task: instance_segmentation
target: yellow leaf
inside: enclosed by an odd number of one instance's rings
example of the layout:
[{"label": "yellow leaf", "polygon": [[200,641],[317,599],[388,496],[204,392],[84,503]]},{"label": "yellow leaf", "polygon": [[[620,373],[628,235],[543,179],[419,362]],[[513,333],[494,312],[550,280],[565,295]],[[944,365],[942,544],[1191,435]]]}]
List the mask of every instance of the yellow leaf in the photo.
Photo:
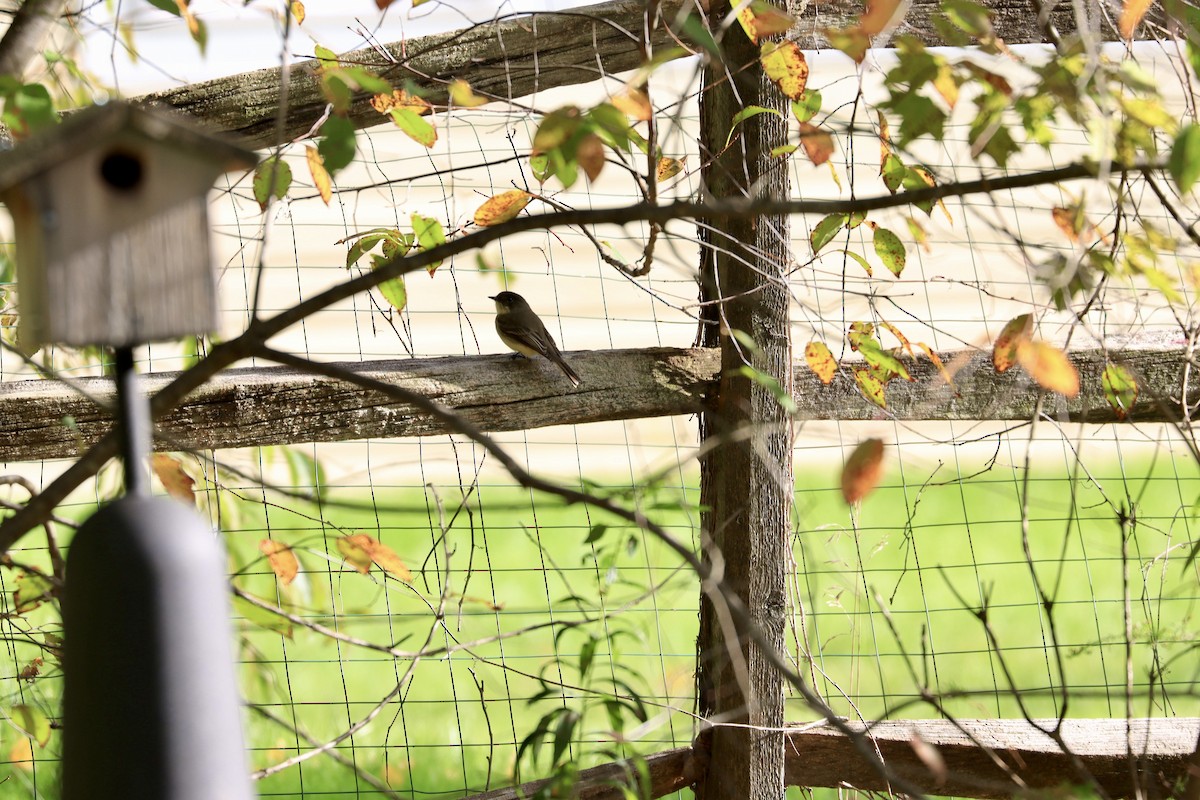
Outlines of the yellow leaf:
[{"label": "yellow leaf", "polygon": [[844,465],[841,476],[841,486],[844,499],[849,504],[860,502],[876,487],[881,477],[884,445],[881,439],[871,438],[860,443],[851,454]]},{"label": "yellow leaf", "polygon": [[532,199],[532,195],[518,189],[512,189],[493,196],[484,202],[476,211],[474,215],[474,224],[485,227],[501,224],[512,220],[525,208]]},{"label": "yellow leaf", "polygon": [[307,163],[315,185],[323,201],[327,206],[330,202],[332,195],[332,179],[325,167],[323,159],[316,147],[306,146],[306,153]]},{"label": "yellow leaf", "polygon": [[195,506],[194,485],[194,480],[183,470],[182,463],[174,457],[164,453],[154,453],[151,457],[151,467],[154,474],[159,480],[169,495],[190,504]]},{"label": "yellow leaf", "polygon": [[51,733],[50,721],[42,711],[34,706],[24,705],[17,705],[12,708],[11,715],[12,721],[27,734],[35,740],[41,747],[45,747],[49,741]]},{"label": "yellow leaf", "polygon": [[34,768],[34,757],[31,739],[22,736],[17,738],[9,752],[8,757],[9,762],[15,767],[27,772],[32,772]]},{"label": "yellow leaf", "polygon": [[808,157],[814,165],[819,166],[827,162],[835,151],[834,141],[832,135],[823,129],[808,122],[800,122],[799,127],[801,143]]},{"label": "yellow leaf", "polygon": [[283,586],[290,585],[297,576],[299,569],[299,563],[291,547],[277,541],[265,539],[260,541],[259,548],[262,553],[267,556],[270,566]]},{"label": "yellow leaf", "polygon": [[595,181],[601,173],[606,162],[604,146],[599,137],[593,133],[588,133],[579,141],[576,151],[576,160],[590,181]]},{"label": "yellow leaf", "polygon": [[487,104],[489,100],[474,93],[469,84],[465,80],[457,79],[450,83],[449,88],[449,96],[453,105],[465,108],[473,108]]},{"label": "yellow leaf", "polygon": [[1154,0],[1126,0],[1119,21],[1118,27],[1122,37],[1127,40],[1131,40],[1137,27],[1141,22]]},{"label": "yellow leaf", "polygon": [[1021,366],[1044,388],[1072,398],[1078,395],[1080,388],[1080,381],[1078,372],[1065,353],[1048,343],[1039,341],[1026,341],[1017,346],[1017,359]]},{"label": "yellow leaf", "polygon": [[898,341],[903,349],[907,352],[909,356],[915,358],[915,354],[909,341],[904,335],[896,326],[889,322],[881,320],[880,325],[891,333]]},{"label": "yellow leaf", "polygon": [[829,349],[822,341],[812,341],[805,347],[805,360],[808,365],[818,377],[824,385],[828,385],[832,382],[837,369],[837,363]]},{"label": "yellow leaf", "polygon": [[937,74],[932,82],[933,87],[941,96],[950,108],[954,109],[959,95],[959,86],[955,80],[953,71],[947,62],[940,62]]},{"label": "yellow leaf", "polygon": [[758,44],[760,38],[786,32],[792,27],[793,20],[779,8],[763,0],[753,0],[739,11],[738,20],[746,34],[754,44]]},{"label": "yellow leaf", "polygon": [[803,93],[807,82],[809,70],[805,57],[796,43],[791,41],[778,43],[768,41],[762,44],[760,52],[760,61],[766,74],[780,89],[788,97],[793,100],[798,100]]},{"label": "yellow leaf", "polygon": [[996,340],[993,347],[993,365],[998,373],[1002,373],[1008,370],[1017,360],[1017,349],[1020,344],[1029,340],[1032,329],[1032,317],[1028,313],[1017,317],[1007,323]]},{"label": "yellow leaf", "polygon": [[357,571],[364,575],[369,573],[372,560],[367,548],[374,539],[364,534],[355,534],[341,537],[337,541],[337,548],[349,565]]},{"label": "yellow leaf", "polygon": [[297,24],[298,25],[302,25],[306,16],[305,6],[301,0],[292,0],[289,5],[290,11]]},{"label": "yellow leaf", "polygon": [[662,182],[680,173],[684,166],[684,159],[676,159],[663,156],[660,159],[657,166],[656,177],[658,182]]},{"label": "yellow leaf", "polygon": [[632,87],[627,87],[622,91],[611,98],[612,105],[632,119],[640,121],[648,121],[652,116],[652,107],[646,94],[638,88]]}]

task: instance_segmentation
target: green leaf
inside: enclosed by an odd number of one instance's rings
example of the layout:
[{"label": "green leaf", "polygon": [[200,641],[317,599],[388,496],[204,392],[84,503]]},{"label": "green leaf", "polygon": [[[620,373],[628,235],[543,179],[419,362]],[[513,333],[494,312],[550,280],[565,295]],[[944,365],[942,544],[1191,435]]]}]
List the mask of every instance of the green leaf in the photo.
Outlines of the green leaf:
[{"label": "green leaf", "polygon": [[18,122],[17,126],[24,136],[54,126],[60,119],[55,111],[53,101],[46,87],[40,84],[27,84],[19,87],[6,101],[5,115],[14,114]]},{"label": "green leaf", "polygon": [[699,15],[692,13],[682,23],[681,31],[685,38],[700,46],[715,60],[721,60],[721,51],[716,41]]},{"label": "green leaf", "polygon": [[[320,45],[316,45],[314,49],[314,53],[317,60],[320,61],[322,66],[327,68],[339,66],[339,61],[336,53],[330,49]],[[164,0],[167,2],[172,2],[175,0]],[[155,3],[155,0],[150,1]]]},{"label": "green leaf", "polygon": [[573,710],[567,710],[560,718],[555,732],[553,758],[553,763],[558,764],[563,755],[565,755],[574,736],[575,727],[580,720],[580,714]]},{"label": "green leaf", "polygon": [[875,251],[883,263],[898,278],[905,267],[906,255],[904,244],[895,233],[885,228],[877,227],[874,232],[873,241]]},{"label": "green leaf", "polygon": [[535,151],[541,153],[553,151],[560,147],[570,139],[577,131],[582,123],[579,109],[574,106],[568,106],[545,115],[534,137],[533,146]]},{"label": "green leaf", "polygon": [[353,161],[356,150],[356,143],[354,127],[347,119],[335,115],[329,117],[322,125],[320,131],[321,138],[318,144],[318,151],[322,157],[325,168],[332,175],[349,165]]},{"label": "green leaf", "polygon": [[43,748],[48,742],[51,734],[51,727],[49,719],[40,709],[27,705],[15,705],[11,711],[12,721]]},{"label": "green leaf", "polygon": [[884,161],[881,172],[885,185],[891,194],[895,194],[903,184],[908,170],[904,163],[895,153],[889,152]]},{"label": "green leaf", "polygon": [[380,283],[377,288],[382,296],[387,300],[390,305],[398,311],[402,311],[405,308],[407,300],[407,294],[406,287],[403,276],[396,276]]},{"label": "green leaf", "polygon": [[1134,376],[1123,366],[1113,363],[1108,363],[1102,374],[1102,385],[1105,396],[1119,419],[1124,419],[1132,408],[1139,394],[1139,390]]},{"label": "green leaf", "polygon": [[541,153],[530,157],[530,169],[535,179],[540,183],[544,183],[552,174],[550,169],[549,158],[546,154]]},{"label": "green leaf", "polygon": [[873,269],[867,260],[861,255],[855,252],[848,250],[842,250],[841,252],[859,264],[869,276],[873,276]]},{"label": "green leaf", "polygon": [[292,182],[292,172],[290,167],[285,161],[273,156],[261,162],[256,169],[253,180],[253,193],[261,208],[265,210],[271,198],[281,199],[285,196]]},{"label": "green leaf", "polygon": [[818,252],[834,238],[837,234],[849,221],[849,215],[844,213],[827,215],[813,228],[810,239],[814,254]]},{"label": "green leaf", "polygon": [[1167,170],[1181,192],[1187,194],[1200,176],[1200,125],[1192,123],[1184,127],[1176,137],[1167,164]]},{"label": "green leaf", "polygon": [[782,118],[783,115],[777,110],[756,105],[748,105],[733,116],[729,133],[725,144],[727,147],[731,140],[738,125],[744,121],[751,118],[765,113],[772,114]]},{"label": "green leaf", "polygon": [[883,409],[887,409],[884,383],[872,374],[870,369],[863,368],[853,370],[856,384],[864,397]]},{"label": "green leaf", "polygon": [[806,89],[799,98],[791,103],[791,107],[794,117],[800,122],[805,122],[811,120],[820,110],[822,103],[822,96],[819,91]]},{"label": "green leaf", "polygon": [[395,124],[411,139],[431,149],[437,140],[437,131],[431,123],[411,108],[403,107],[391,109],[389,113]]},{"label": "green leaf", "polygon": [[788,413],[794,413],[797,408],[794,400],[773,375],[756,369],[748,365],[742,365],[737,372],[769,390],[782,408]]},{"label": "green leaf", "polygon": [[587,117],[596,133],[611,147],[615,149],[628,149],[630,144],[630,135],[631,127],[628,116],[610,103],[601,103],[588,112]]},{"label": "green leaf", "polygon": [[579,666],[579,675],[581,679],[587,676],[595,656],[599,640],[593,636],[585,641],[580,651]]},{"label": "green leaf", "polygon": [[[446,239],[442,225],[438,220],[418,214],[413,214],[411,219],[416,240],[421,250],[428,250],[445,243]],[[439,260],[425,267],[431,276],[442,262]]]},{"label": "green leaf", "polygon": [[586,544],[592,544],[600,540],[608,530],[608,526],[601,523],[597,523],[590,528],[589,533],[584,542]]},{"label": "green leaf", "polygon": [[360,90],[374,94],[385,94],[391,92],[393,88],[390,82],[380,77],[370,70],[360,66],[345,66],[340,71],[341,75],[356,84]]},{"label": "green leaf", "polygon": [[873,374],[882,379],[885,383],[893,377],[900,377],[910,382],[914,380],[909,371],[898,356],[878,345],[874,340],[861,340],[857,348],[867,363],[874,368]]},{"label": "green leaf", "polygon": [[293,635],[292,623],[286,618],[261,607],[235,595],[233,599],[234,609],[238,615],[253,624],[291,639]]}]

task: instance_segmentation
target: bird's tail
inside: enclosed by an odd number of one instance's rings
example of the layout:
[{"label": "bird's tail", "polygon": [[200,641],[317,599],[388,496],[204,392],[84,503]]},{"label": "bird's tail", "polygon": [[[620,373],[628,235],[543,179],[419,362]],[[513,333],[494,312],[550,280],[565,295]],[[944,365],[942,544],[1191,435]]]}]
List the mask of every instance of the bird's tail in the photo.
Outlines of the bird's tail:
[{"label": "bird's tail", "polygon": [[559,354],[555,353],[552,359],[555,363],[572,383],[574,387],[578,387],[582,382],[581,378]]}]

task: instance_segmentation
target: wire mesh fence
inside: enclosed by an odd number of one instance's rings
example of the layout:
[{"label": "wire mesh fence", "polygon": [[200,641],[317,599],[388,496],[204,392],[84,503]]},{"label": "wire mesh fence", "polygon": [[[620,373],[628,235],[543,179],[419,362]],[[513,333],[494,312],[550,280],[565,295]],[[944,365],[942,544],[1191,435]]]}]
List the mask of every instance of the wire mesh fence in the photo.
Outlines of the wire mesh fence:
[{"label": "wire mesh fence", "polygon": [[[696,576],[665,543],[613,515],[519,487],[489,450],[464,435],[441,435],[169,454],[155,465],[161,484],[198,505],[227,548],[251,765],[262,797],[462,796],[541,777],[563,762],[575,769],[688,745],[702,728],[694,699],[700,590]],[[1187,431],[1172,423],[1078,425],[1049,394],[1026,419],[897,417],[881,406],[864,421],[795,420],[795,495],[789,583],[787,659],[836,714],[850,719],[1196,716],[1194,511],[1199,485]],[[888,345],[967,354],[986,351],[1009,319],[1031,312],[1042,337],[1083,349],[1152,334],[1169,343],[1191,341],[1192,246],[1182,244],[1170,295],[1146,279],[1107,282],[1095,303],[1068,293],[1084,231],[1111,228],[1118,198],[1101,187],[1075,197],[1055,186],[944,200],[923,215],[909,208],[881,213],[872,223],[910,232],[905,268],[895,276],[874,257],[869,225],[847,228],[831,247],[811,253],[819,215],[794,218],[790,280],[793,349],[821,339],[841,358],[853,358],[843,338],[854,323],[872,324]],[[371,251],[352,253],[373,231],[411,229],[414,214],[437,219],[450,236],[464,231],[483,200],[515,186],[551,208],[598,208],[629,202],[628,175],[646,167],[634,157],[565,192],[536,180],[528,156],[544,111],[605,101],[625,85],[615,79],[538,94],[524,103],[435,116],[438,142],[424,149],[390,125],[366,130],[328,205],[307,175],[302,146],[282,152],[296,178],[283,201],[260,209],[248,175],[232,175],[212,200],[223,317],[221,338],[143,347],[140,363],[146,373],[184,369],[223,339],[371,268]],[[564,351],[692,345],[697,336],[699,247],[694,223],[679,219],[664,226],[649,275],[633,278],[611,263],[633,263],[651,233],[647,223],[526,232],[406,278],[403,308],[373,290],[314,314],[273,339],[270,346],[319,361],[356,362],[505,352],[493,330],[491,294],[511,288],[529,297]],[[530,471],[637,509],[695,551],[701,543],[696,420],[672,417],[498,432],[491,439]],[[56,718],[61,690],[61,644],[45,536],[23,540],[0,573],[4,702],[14,736],[0,736],[13,797],[52,794],[57,772],[56,738],[31,729]],[[879,117],[866,111],[893,59],[880,51],[862,73],[838,55],[813,56],[810,86],[821,91],[839,150],[827,167],[791,160],[796,197],[808,200],[883,193]],[[658,143],[684,169],[657,187],[659,201],[700,196],[697,65],[688,61],[657,76]],[[968,118],[949,127],[944,143],[903,153],[942,184],[978,178]],[[874,436],[885,442],[884,478],[868,501],[847,507],[840,487],[840,467],[860,440]],[[1011,163],[1010,172],[1055,167],[1090,155],[1087,132],[1060,126],[1053,154]],[[58,510],[61,533],[119,489],[111,466]],[[52,350],[40,356],[64,378],[100,373],[102,354]],[[44,486],[71,462],[5,465],[33,486]],[[1152,223],[1170,223],[1163,204],[1139,188],[1138,213]],[[1165,88],[1175,74],[1168,56],[1138,51]],[[786,705],[789,722],[820,720],[809,704],[793,694]],[[33,374],[18,355],[0,352],[5,381]],[[1086,220],[1070,238],[1058,212],[1078,203]],[[544,365],[513,362],[513,373],[562,380]],[[946,363],[950,386],[967,363]],[[8,503],[22,502],[25,490],[14,480]]]}]

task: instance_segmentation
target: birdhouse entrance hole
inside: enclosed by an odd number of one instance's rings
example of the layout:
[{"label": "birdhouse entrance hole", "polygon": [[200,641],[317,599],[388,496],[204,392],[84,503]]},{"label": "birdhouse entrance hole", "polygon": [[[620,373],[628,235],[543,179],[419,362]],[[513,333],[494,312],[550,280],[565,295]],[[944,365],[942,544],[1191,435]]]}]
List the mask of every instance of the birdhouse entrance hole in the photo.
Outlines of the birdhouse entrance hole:
[{"label": "birdhouse entrance hole", "polygon": [[100,169],[101,175],[107,184],[117,190],[128,191],[134,190],[141,184],[143,177],[143,167],[141,159],[137,156],[123,151],[113,151],[105,156],[101,162]]}]

